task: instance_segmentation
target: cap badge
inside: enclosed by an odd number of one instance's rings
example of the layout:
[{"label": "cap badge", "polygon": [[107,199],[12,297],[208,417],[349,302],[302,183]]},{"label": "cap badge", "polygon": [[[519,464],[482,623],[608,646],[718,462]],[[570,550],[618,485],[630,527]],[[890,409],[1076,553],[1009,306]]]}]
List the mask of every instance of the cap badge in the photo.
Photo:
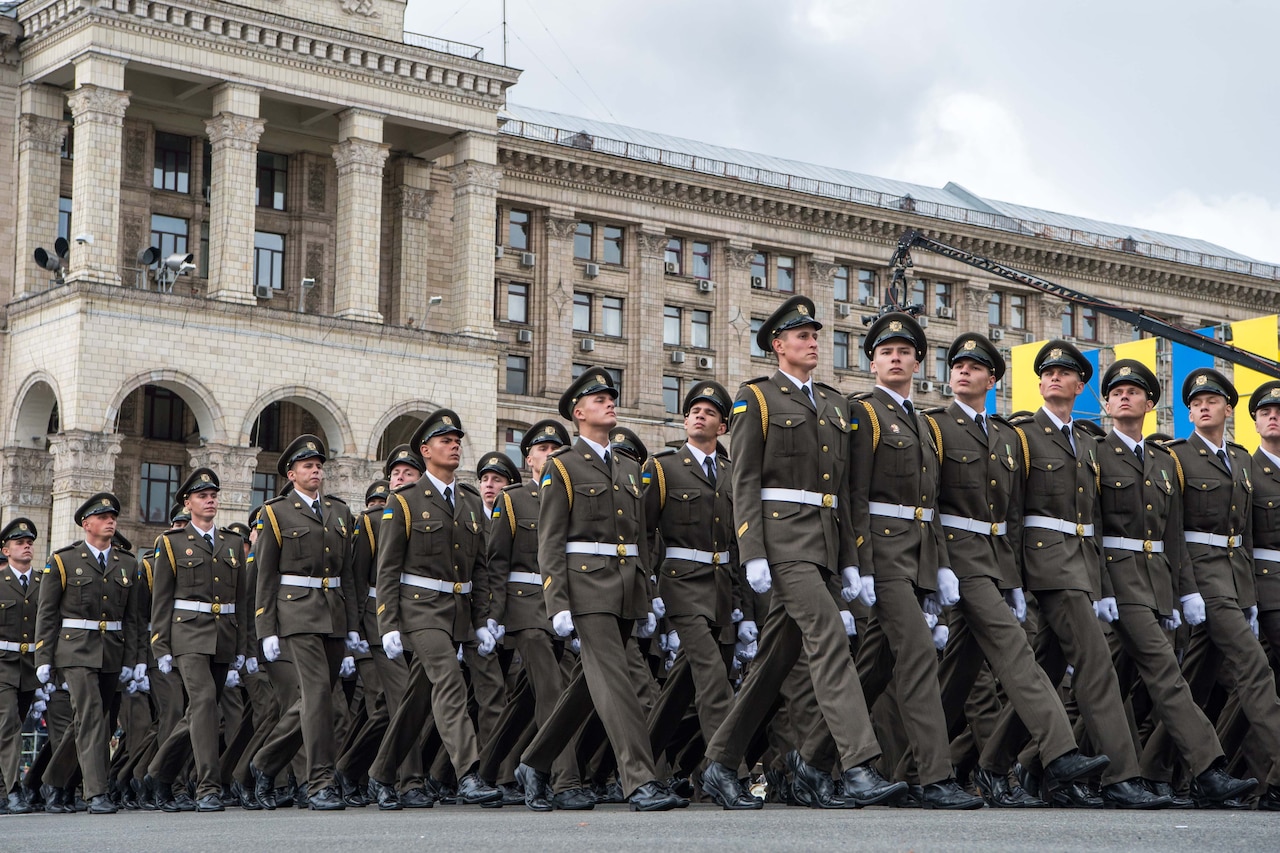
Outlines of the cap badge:
[{"label": "cap badge", "polygon": [[606,385],[607,383],[604,377],[600,375],[596,375],[594,382],[601,385]]},{"label": "cap badge", "polygon": [[1197,376],[1193,384],[1197,386],[1206,385],[1208,377],[1204,374],[1200,374],[1202,375]]},{"label": "cap badge", "polygon": [[306,445],[306,449],[311,450],[316,450],[316,446],[315,446],[314,442],[307,441]]},{"label": "cap badge", "polygon": [[445,415],[446,416],[442,416],[442,422],[447,425],[451,426],[453,424],[452,420],[449,416]]},{"label": "cap badge", "polygon": [[1118,372],[1120,376],[1127,376],[1131,375],[1132,371],[1130,367],[1124,366]]},{"label": "cap badge", "polygon": [[621,433],[617,433],[613,438],[613,443],[621,443],[625,441],[625,435]]},{"label": "cap badge", "polygon": [[888,327],[891,332],[901,332],[903,327],[901,321],[891,321]]},{"label": "cap badge", "polygon": [[1062,357],[1063,353],[1062,348],[1055,348],[1050,351],[1049,356],[1052,359],[1058,359]]},{"label": "cap badge", "polygon": [[101,501],[101,506],[110,506],[111,504],[110,500],[105,498]]},{"label": "cap badge", "polygon": [[210,478],[208,473],[201,473],[201,482],[210,482]]},{"label": "cap badge", "polygon": [[971,339],[964,342],[962,349],[966,351],[971,351],[976,349],[977,344],[975,340]]},{"label": "cap badge", "polygon": [[544,430],[545,434],[550,435],[555,435],[555,430],[554,426],[549,425]]},{"label": "cap badge", "polygon": [[808,316],[808,311],[807,307],[803,304],[796,305],[796,310],[800,315],[804,316]]},{"label": "cap badge", "polygon": [[1280,398],[1280,387],[1274,387],[1269,392],[1268,396],[1278,398]]},{"label": "cap badge", "polygon": [[714,395],[714,389],[709,386],[704,388],[702,392],[703,395]]}]

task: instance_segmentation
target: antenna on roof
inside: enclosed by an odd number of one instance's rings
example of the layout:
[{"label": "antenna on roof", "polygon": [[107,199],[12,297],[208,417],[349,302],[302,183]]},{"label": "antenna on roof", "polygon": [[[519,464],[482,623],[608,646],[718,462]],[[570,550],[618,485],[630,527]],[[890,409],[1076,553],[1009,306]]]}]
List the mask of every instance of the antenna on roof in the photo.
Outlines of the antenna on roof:
[{"label": "antenna on roof", "polygon": [[506,0],[502,1],[502,21],[503,43],[503,49],[502,62],[503,66],[507,66],[507,50],[508,46],[507,23],[507,5]]}]

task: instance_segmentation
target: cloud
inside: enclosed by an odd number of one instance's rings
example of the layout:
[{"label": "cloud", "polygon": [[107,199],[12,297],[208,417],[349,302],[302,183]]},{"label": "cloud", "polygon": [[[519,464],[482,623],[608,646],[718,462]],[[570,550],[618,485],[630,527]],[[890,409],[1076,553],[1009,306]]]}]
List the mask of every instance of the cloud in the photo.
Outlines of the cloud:
[{"label": "cloud", "polygon": [[1151,229],[1179,235],[1189,235],[1218,244],[1256,259],[1271,262],[1280,261],[1280,205],[1254,193],[1241,192],[1226,196],[1204,196],[1184,189],[1176,191],[1152,207],[1135,212],[1129,219]]}]

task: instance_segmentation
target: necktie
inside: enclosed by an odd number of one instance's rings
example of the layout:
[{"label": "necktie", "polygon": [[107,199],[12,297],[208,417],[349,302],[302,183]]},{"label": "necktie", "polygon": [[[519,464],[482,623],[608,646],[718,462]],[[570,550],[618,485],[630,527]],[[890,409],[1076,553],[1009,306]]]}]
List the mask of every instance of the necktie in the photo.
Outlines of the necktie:
[{"label": "necktie", "polygon": [[606,468],[610,468],[611,464],[612,456],[610,451],[606,448],[603,458],[604,463]]},{"label": "necktie", "polygon": [[1231,467],[1224,449],[1219,449],[1216,453],[1217,456],[1228,471],[1231,471]]},{"label": "necktie", "polygon": [[714,461],[711,456],[707,456],[704,461],[706,472],[709,480],[713,486],[716,484],[716,469]]},{"label": "necktie", "polygon": [[812,405],[816,408],[816,403],[814,399],[812,388],[810,385],[806,384],[803,387],[807,397]]},{"label": "necktie", "polygon": [[909,400],[905,400],[903,403],[903,408],[908,417],[912,417],[914,413],[914,408],[912,402]]},{"label": "necktie", "polygon": [[1144,461],[1144,455],[1143,451],[1142,444],[1138,443],[1140,444],[1135,445],[1134,450],[1136,456],[1140,463]]},{"label": "necktie", "polygon": [[211,550],[214,548],[213,536],[207,533],[202,536],[208,544]]},{"label": "necktie", "polygon": [[453,495],[453,491],[451,486],[446,486],[444,493],[445,500],[451,510],[454,508]]},{"label": "necktie", "polygon": [[20,576],[21,585],[24,593],[24,596],[27,591],[28,587],[28,575],[24,574]]},{"label": "necktie", "polygon": [[317,518],[323,521],[321,506],[318,498],[312,503],[311,507],[313,511]]},{"label": "necktie", "polygon": [[975,422],[984,433],[985,435],[987,432],[984,416],[982,414],[977,414],[975,417]]},{"label": "necktie", "polygon": [[1068,425],[1063,425],[1061,430],[1071,448],[1073,455],[1075,451],[1075,447],[1071,431],[1071,427]]},{"label": "necktie", "polygon": [[105,574],[107,570],[107,566],[105,557],[105,553],[98,553],[98,562],[100,570]]}]

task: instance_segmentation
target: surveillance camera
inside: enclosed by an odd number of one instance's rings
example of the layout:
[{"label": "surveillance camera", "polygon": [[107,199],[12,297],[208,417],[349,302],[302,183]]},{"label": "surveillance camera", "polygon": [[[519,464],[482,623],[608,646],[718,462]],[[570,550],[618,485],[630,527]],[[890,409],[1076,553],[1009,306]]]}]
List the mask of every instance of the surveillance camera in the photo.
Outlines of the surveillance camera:
[{"label": "surveillance camera", "polygon": [[316,282],[314,278],[310,277],[306,277],[301,279],[300,286],[305,289],[311,288],[315,286]]},{"label": "surveillance camera", "polygon": [[94,238],[92,234],[87,233],[83,233],[76,236],[75,239],[76,243],[82,245],[92,245],[94,242]]},{"label": "surveillance camera", "polygon": [[437,306],[443,303],[443,296],[431,296],[428,301],[429,306]]}]

